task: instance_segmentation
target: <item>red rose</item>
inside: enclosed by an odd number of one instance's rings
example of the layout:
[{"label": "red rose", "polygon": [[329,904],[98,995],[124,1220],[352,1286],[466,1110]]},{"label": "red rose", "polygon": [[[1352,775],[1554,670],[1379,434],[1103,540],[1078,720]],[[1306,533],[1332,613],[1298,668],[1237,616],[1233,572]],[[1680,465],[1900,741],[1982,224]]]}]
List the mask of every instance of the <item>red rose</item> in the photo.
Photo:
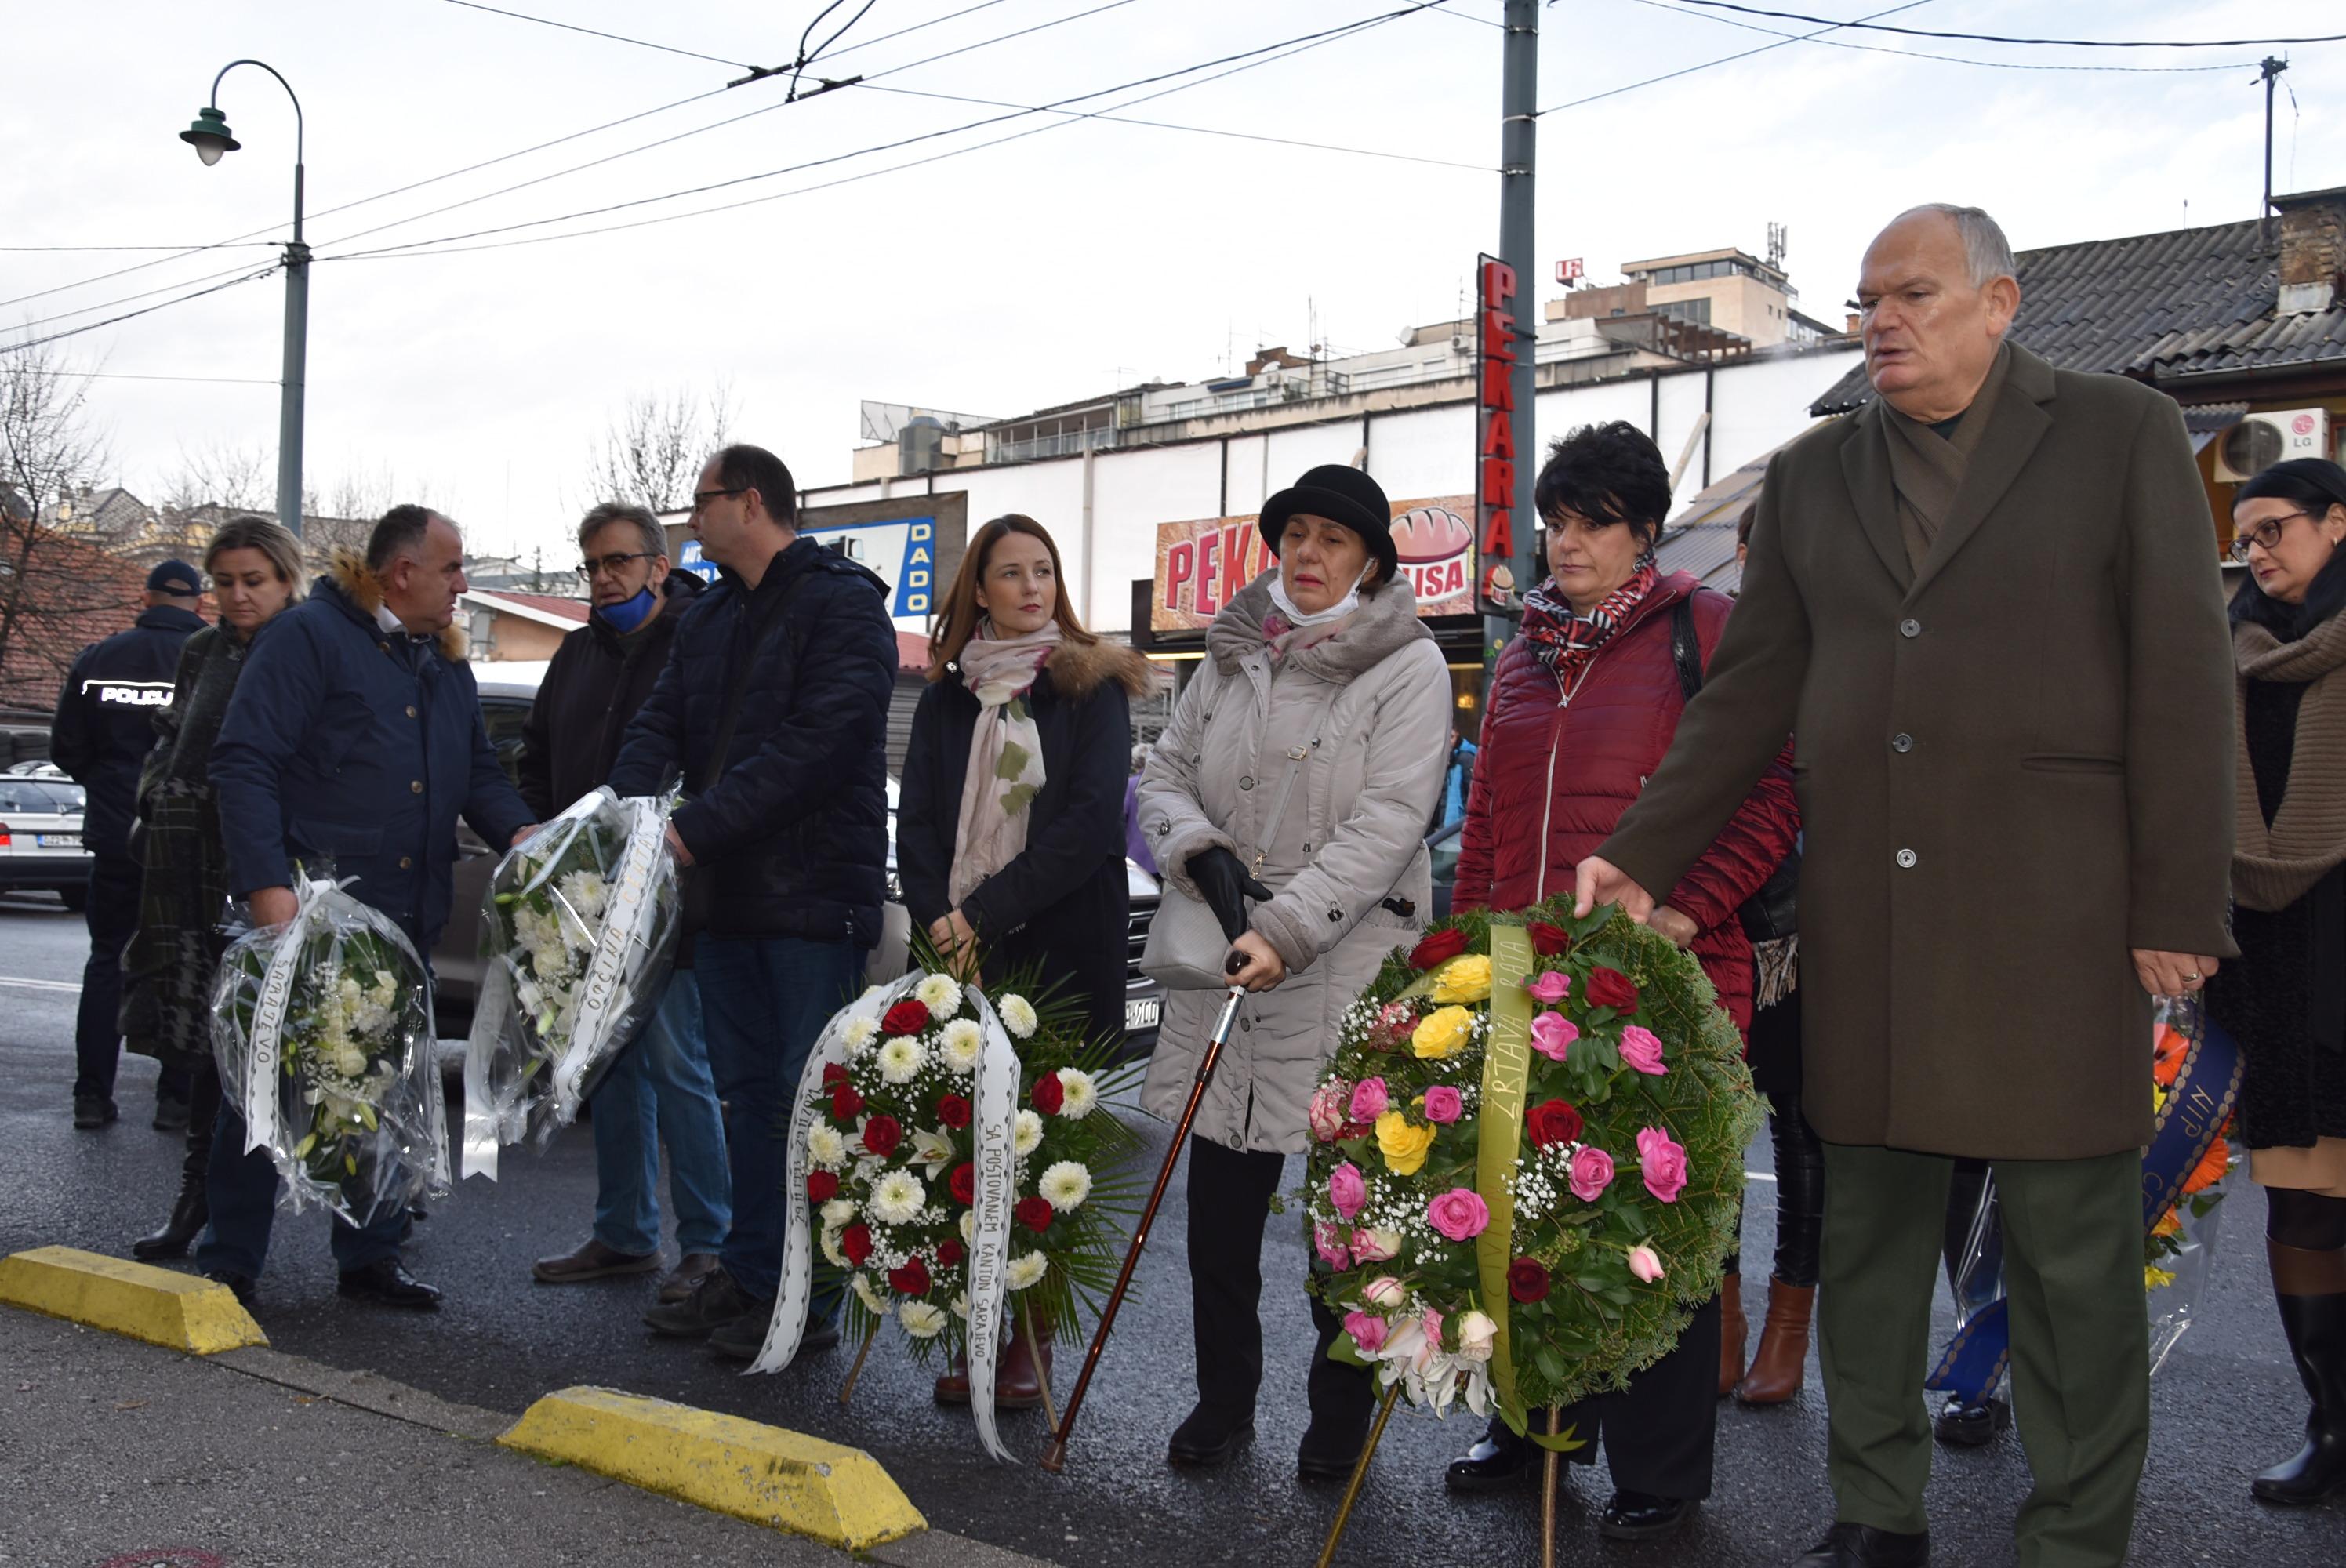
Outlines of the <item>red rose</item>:
[{"label": "red rose", "polygon": [[955,1201],[965,1206],[974,1204],[974,1165],[964,1162],[953,1170],[949,1179],[950,1191]]},{"label": "red rose", "polygon": [[862,1135],[863,1146],[870,1155],[884,1158],[893,1152],[902,1141],[902,1128],[893,1118],[884,1115],[872,1116],[864,1125]]},{"label": "red rose", "polygon": [[842,1123],[851,1123],[864,1106],[864,1099],[849,1084],[842,1083],[832,1089],[831,1107],[832,1117]]},{"label": "red rose", "polygon": [[948,1238],[938,1245],[937,1251],[937,1260],[940,1268],[950,1268],[959,1265],[966,1255],[960,1240]]},{"label": "red rose", "polygon": [[1053,1221],[1054,1210],[1048,1200],[1038,1196],[1021,1199],[1015,1207],[1013,1217],[1038,1234],[1046,1231]]},{"label": "red rose", "polygon": [[1061,1112],[1064,1103],[1064,1087],[1056,1073],[1047,1073],[1037,1078],[1030,1093],[1030,1097],[1035,1107],[1045,1115],[1056,1115]]},{"label": "red rose", "polygon": [[1591,1006],[1609,1007],[1623,1014],[1636,1013],[1639,1003],[1639,993],[1637,987],[1621,972],[1606,967],[1597,967],[1591,971],[1584,994]]},{"label": "red rose", "polygon": [[1552,1098],[1528,1110],[1526,1117],[1530,1138],[1535,1146],[1545,1148],[1556,1144],[1568,1144],[1578,1138],[1584,1127],[1583,1118],[1574,1106],[1561,1099]]},{"label": "red rose", "polygon": [[1545,922],[1532,921],[1526,925],[1536,954],[1546,956],[1557,956],[1568,952],[1573,940],[1569,934],[1560,928]]},{"label": "red rose", "polygon": [[1543,1300],[1549,1292],[1550,1283],[1548,1271],[1540,1262],[1529,1257],[1517,1257],[1511,1262],[1508,1270],[1508,1287],[1511,1298],[1519,1303],[1532,1303]]},{"label": "red rose", "polygon": [[873,1244],[869,1227],[865,1224],[858,1223],[845,1228],[840,1237],[839,1245],[842,1254],[852,1267],[860,1267],[870,1257]]},{"label": "red rose", "polygon": [[850,1082],[850,1074],[842,1064],[831,1063],[824,1064],[821,1070],[821,1084],[825,1089],[833,1089]]},{"label": "red rose", "polygon": [[887,1279],[892,1289],[906,1296],[923,1296],[930,1289],[931,1279],[925,1264],[917,1256],[911,1257],[903,1267],[888,1271]]},{"label": "red rose", "polygon": [[1413,949],[1407,961],[1413,968],[1422,971],[1429,970],[1464,952],[1468,945],[1468,937],[1464,931],[1453,928],[1430,933]]},{"label": "red rose", "polygon": [[817,1204],[827,1203],[837,1196],[840,1186],[839,1177],[835,1173],[823,1170],[810,1172],[807,1180],[808,1194],[811,1201]]},{"label": "red rose", "polygon": [[972,1120],[972,1107],[968,1098],[949,1095],[941,1098],[937,1104],[936,1114],[941,1125],[949,1128],[958,1129],[967,1127]]},{"label": "red rose", "polygon": [[890,1007],[883,1015],[882,1024],[884,1033],[890,1035],[916,1035],[931,1023],[931,1015],[926,1006],[915,998],[907,997]]}]

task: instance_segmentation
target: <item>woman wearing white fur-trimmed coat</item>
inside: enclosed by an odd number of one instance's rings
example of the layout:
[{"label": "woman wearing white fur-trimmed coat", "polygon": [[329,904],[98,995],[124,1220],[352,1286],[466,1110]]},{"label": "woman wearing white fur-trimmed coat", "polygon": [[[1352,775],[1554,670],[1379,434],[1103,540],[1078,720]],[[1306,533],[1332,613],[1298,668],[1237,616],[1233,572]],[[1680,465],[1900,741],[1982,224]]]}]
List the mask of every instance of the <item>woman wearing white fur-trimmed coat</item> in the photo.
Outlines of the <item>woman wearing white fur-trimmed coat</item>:
[{"label": "woman wearing white fur-trimmed coat", "polygon": [[[1286,1156],[1306,1147],[1308,1102],[1335,1048],[1338,1023],[1394,947],[1413,943],[1430,913],[1430,867],[1422,837],[1447,763],[1452,691],[1446,663],[1419,618],[1408,583],[1399,577],[1386,496],[1364,472],[1329,464],[1266,503],[1260,527],[1280,562],[1231,599],[1208,630],[1208,652],[1152,753],[1138,792],[1137,822],[1166,879],[1214,909],[1246,963],[1235,978],[1251,991],[1201,1105],[1186,1159],[1198,1402],[1168,1443],[1174,1464],[1219,1465],[1250,1435],[1262,1362],[1259,1307],[1262,1234]],[[1316,1298],[1311,1304],[1319,1338],[1307,1376],[1311,1416],[1297,1461],[1302,1479],[1341,1481],[1365,1444],[1372,1396],[1367,1372],[1325,1358],[1341,1326]],[[1214,991],[1171,993],[1144,1092],[1144,1108],[1173,1120],[1183,1107],[1221,995]],[[1300,769],[1283,813],[1279,805],[1289,769]]]}]

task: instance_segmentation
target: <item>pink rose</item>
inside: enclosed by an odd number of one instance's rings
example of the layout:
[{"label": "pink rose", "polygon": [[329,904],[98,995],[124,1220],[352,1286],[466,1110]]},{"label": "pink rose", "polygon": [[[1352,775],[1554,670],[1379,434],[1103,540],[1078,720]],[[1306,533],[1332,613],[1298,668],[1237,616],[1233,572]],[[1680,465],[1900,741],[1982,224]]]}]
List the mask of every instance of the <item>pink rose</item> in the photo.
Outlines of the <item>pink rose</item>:
[{"label": "pink rose", "polygon": [[1439,1351],[1442,1340],[1442,1333],[1444,1318],[1439,1310],[1429,1308],[1424,1310],[1421,1320],[1424,1337],[1424,1349],[1420,1357],[1421,1362],[1430,1362],[1433,1354]]},{"label": "pink rose", "polygon": [[1586,1203],[1595,1201],[1608,1186],[1614,1176],[1614,1163],[1610,1156],[1602,1149],[1590,1145],[1584,1145],[1576,1149],[1569,1163],[1569,1186],[1575,1196]]},{"label": "pink rose", "polygon": [[1345,1244],[1346,1227],[1333,1223],[1321,1222],[1314,1226],[1314,1247],[1320,1257],[1332,1268],[1341,1271],[1352,1267],[1352,1258]]},{"label": "pink rose", "polygon": [[1667,1203],[1675,1201],[1687,1182],[1687,1151],[1662,1128],[1650,1126],[1639,1130],[1636,1140],[1639,1155],[1640,1169],[1646,1187],[1656,1198]]},{"label": "pink rose", "polygon": [[1366,1196],[1365,1180],[1360,1169],[1347,1160],[1341,1164],[1332,1171],[1329,1179],[1329,1192],[1331,1204],[1341,1217],[1348,1221],[1357,1215],[1365,1203]]},{"label": "pink rose", "polygon": [[1663,1059],[1663,1046],[1658,1037],[1644,1027],[1633,1024],[1624,1027],[1620,1044],[1620,1055],[1625,1063],[1638,1072],[1652,1075],[1664,1075],[1667,1071]]},{"label": "pink rose", "polygon": [[1463,1113],[1463,1101],[1459,1091],[1454,1086],[1438,1084],[1428,1087],[1424,1097],[1424,1115],[1429,1123],[1445,1125],[1455,1123]]},{"label": "pink rose", "polygon": [[1580,1036],[1577,1028],[1557,1012],[1544,1012],[1535,1017],[1530,1025],[1531,1043],[1534,1049],[1559,1063],[1566,1062],[1570,1045]]},{"label": "pink rose", "polygon": [[1350,1247],[1355,1261],[1363,1265],[1390,1259],[1397,1255],[1402,1238],[1397,1231],[1371,1227],[1361,1227],[1353,1230],[1350,1239]]},{"label": "pink rose", "polygon": [[1571,984],[1569,976],[1560,972],[1547,970],[1526,983],[1525,990],[1535,1000],[1552,1007],[1564,1001],[1569,993]]},{"label": "pink rose", "polygon": [[1642,1281],[1649,1283],[1664,1278],[1665,1271],[1658,1257],[1650,1247],[1641,1244],[1627,1249],[1627,1264],[1634,1277]]},{"label": "pink rose", "polygon": [[1406,1003],[1395,1002],[1385,1004],[1379,1012],[1374,1033],[1367,1044],[1386,1050],[1394,1050],[1409,1042],[1415,1029],[1416,1018],[1412,1008]]},{"label": "pink rose", "polygon": [[1356,1310],[1344,1315],[1343,1326],[1363,1355],[1372,1357],[1383,1347],[1387,1334],[1387,1325],[1383,1319],[1362,1311]]},{"label": "pink rose", "polygon": [[1363,1299],[1367,1306],[1389,1311],[1401,1306],[1407,1299],[1407,1288],[1398,1278],[1387,1275],[1377,1277],[1363,1288]]},{"label": "pink rose", "polygon": [[1432,1200],[1427,1210],[1429,1222],[1452,1241],[1466,1241],[1477,1236],[1489,1225],[1490,1215],[1485,1202],[1471,1189],[1459,1187],[1442,1194]]},{"label": "pink rose", "polygon": [[1308,1125],[1315,1141],[1333,1142],[1341,1135],[1345,1120],[1344,1110],[1350,1088],[1341,1078],[1322,1083],[1312,1095],[1307,1113]]},{"label": "pink rose", "polygon": [[1350,1100],[1350,1118],[1352,1122],[1372,1124],[1388,1109],[1389,1095],[1385,1081],[1381,1076],[1364,1079],[1352,1090]]}]

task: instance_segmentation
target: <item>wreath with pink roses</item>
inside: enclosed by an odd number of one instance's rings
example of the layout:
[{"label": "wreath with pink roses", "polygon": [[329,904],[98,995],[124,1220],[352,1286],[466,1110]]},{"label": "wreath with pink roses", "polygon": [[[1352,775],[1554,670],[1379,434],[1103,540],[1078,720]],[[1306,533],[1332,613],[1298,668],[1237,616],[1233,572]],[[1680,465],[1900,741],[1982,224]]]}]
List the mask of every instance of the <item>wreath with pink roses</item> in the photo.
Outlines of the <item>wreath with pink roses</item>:
[{"label": "wreath with pink roses", "polygon": [[1719,1290],[1722,1260],[1735,1247],[1744,1152],[1765,1114],[1743,1062],[1741,1039],[1693,956],[1609,906],[1575,921],[1567,899],[1507,917],[1473,911],[1441,923],[1410,952],[1397,950],[1341,1023],[1338,1051],[1311,1103],[1307,1221],[1317,1260],[1313,1288],[1346,1324],[1334,1354],[1370,1364],[1415,1402],[1444,1411],[1454,1401],[1521,1422],[1525,1412],[1618,1388],[1672,1349],[1697,1308]]}]

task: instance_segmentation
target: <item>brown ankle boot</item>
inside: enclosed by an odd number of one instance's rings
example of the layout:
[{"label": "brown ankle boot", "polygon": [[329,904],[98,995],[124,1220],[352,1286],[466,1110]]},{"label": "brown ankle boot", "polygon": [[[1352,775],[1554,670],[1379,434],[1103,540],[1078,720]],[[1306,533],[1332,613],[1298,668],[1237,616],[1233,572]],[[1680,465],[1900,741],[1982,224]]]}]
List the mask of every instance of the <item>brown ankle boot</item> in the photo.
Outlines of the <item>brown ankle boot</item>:
[{"label": "brown ankle boot", "polygon": [[1739,1275],[1729,1274],[1723,1278],[1720,1299],[1721,1342],[1718,1397],[1723,1399],[1735,1390],[1744,1370],[1744,1358],[1748,1324],[1741,1304]]},{"label": "brown ankle boot", "polygon": [[1733,1390],[1739,1401],[1748,1405],[1770,1405],[1789,1401],[1800,1390],[1810,1341],[1815,1287],[1793,1287],[1771,1277],[1770,1284],[1769,1303],[1759,1345],[1749,1371]]},{"label": "brown ankle boot", "polygon": [[1025,1410],[1041,1405],[1044,1386],[1049,1376],[1052,1363],[1052,1336],[1048,1326],[1037,1325],[1036,1338],[1041,1356],[1039,1370],[1029,1350],[1024,1329],[1015,1330],[995,1378],[995,1406],[1001,1410]]},{"label": "brown ankle boot", "polygon": [[970,1378],[966,1359],[956,1354],[948,1371],[935,1380],[933,1395],[936,1403],[950,1406],[964,1406],[970,1403]]}]

